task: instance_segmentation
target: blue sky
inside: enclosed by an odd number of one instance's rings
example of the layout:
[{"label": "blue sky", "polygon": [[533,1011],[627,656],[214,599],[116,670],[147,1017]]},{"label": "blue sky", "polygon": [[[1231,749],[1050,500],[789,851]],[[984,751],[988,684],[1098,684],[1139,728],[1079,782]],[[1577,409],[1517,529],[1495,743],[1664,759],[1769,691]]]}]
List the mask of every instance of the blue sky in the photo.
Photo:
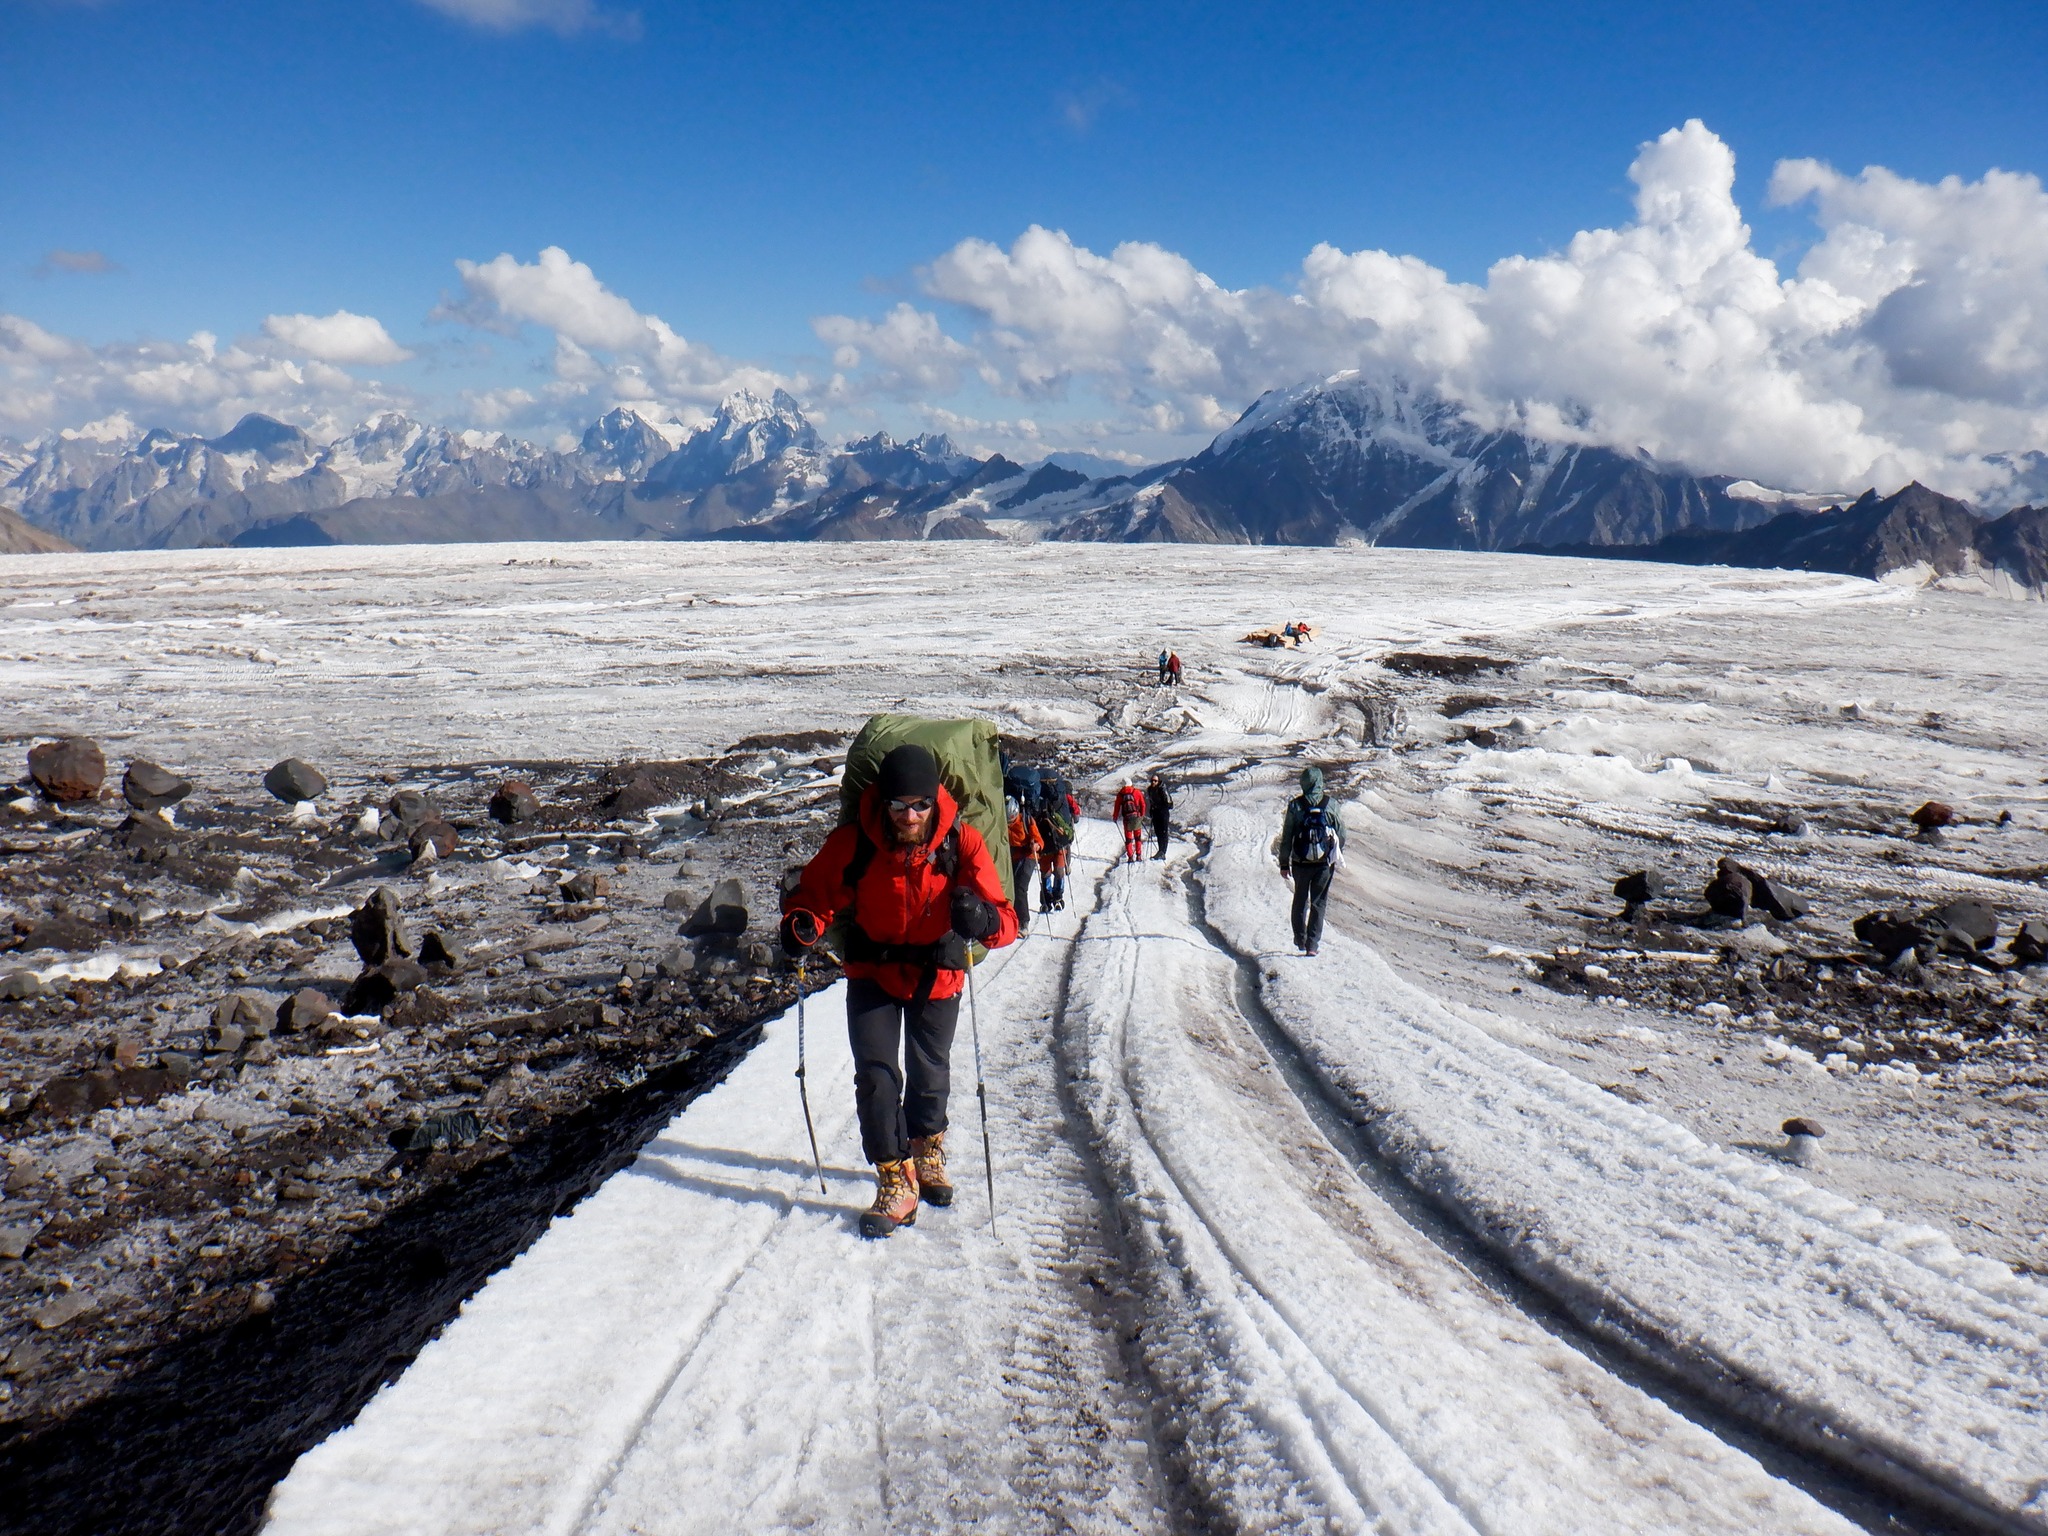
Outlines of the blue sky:
[{"label": "blue sky", "polygon": [[[1043,6],[710,6],[601,0],[0,1],[0,138],[14,173],[0,180],[0,310],[85,347],[262,335],[267,315],[370,315],[411,359],[345,369],[451,421],[491,391],[560,380],[549,331],[498,309],[495,330],[446,317],[479,302],[454,265],[562,248],[611,293],[747,374],[797,380],[843,426],[943,421],[1068,423],[1103,446],[1119,432],[1141,447],[1200,436],[1205,407],[1155,409],[1172,390],[1106,377],[1083,357],[1020,377],[1006,365],[881,378],[870,353],[836,387],[818,316],[874,320],[906,301],[973,353],[1001,306],[932,291],[930,265],[966,239],[1008,246],[1037,224],[1096,254],[1144,241],[1182,258],[1225,290],[1291,291],[1315,246],[1417,257],[1455,283],[1484,284],[1493,262],[1560,251],[1578,231],[1628,225],[1637,147],[1695,118],[1735,155],[1734,198],[1753,230],[1751,249],[1789,274],[1825,229],[1809,204],[1769,209],[1764,195],[1777,161],[1810,157],[1851,175],[1873,164],[1917,183],[2048,169],[2048,8],[2036,4]],[[497,409],[509,426],[537,432],[603,407],[600,386]],[[278,408],[348,410],[348,390],[307,388]],[[200,427],[212,405],[195,395],[160,402]],[[718,369],[666,401],[687,416]],[[1219,391],[1260,383],[1255,367],[1218,374]],[[58,390],[49,409],[87,408]]]}]

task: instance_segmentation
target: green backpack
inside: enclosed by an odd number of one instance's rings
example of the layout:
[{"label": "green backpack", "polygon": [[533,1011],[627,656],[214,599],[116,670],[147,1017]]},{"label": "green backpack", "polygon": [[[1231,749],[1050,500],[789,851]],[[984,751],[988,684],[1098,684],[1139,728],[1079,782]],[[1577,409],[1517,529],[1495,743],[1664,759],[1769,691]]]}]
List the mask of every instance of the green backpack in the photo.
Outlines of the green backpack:
[{"label": "green backpack", "polygon": [[[960,808],[960,820],[981,833],[1006,898],[1015,901],[1003,796],[1003,779],[997,732],[991,723],[981,720],[936,720],[906,715],[882,714],[870,718],[850,745],[842,781],[840,825],[857,824],[861,795],[874,781],[882,759],[896,747],[910,742],[930,749],[938,760],[942,781]],[[844,955],[844,929],[850,919],[850,912],[835,923],[824,941],[827,948]],[[972,948],[978,957],[983,951],[978,944]]]}]

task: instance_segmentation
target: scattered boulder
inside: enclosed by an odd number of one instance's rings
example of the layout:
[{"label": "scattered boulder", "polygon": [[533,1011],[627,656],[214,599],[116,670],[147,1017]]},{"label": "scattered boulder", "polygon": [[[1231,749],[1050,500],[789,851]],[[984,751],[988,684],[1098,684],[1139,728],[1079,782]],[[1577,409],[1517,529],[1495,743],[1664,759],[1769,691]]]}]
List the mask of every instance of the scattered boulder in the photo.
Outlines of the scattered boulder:
[{"label": "scattered boulder", "polygon": [[325,994],[316,989],[306,988],[298,991],[279,1005],[274,1020],[277,1033],[288,1034],[313,1028],[334,1013],[333,1006]]},{"label": "scattered boulder", "polygon": [[350,938],[365,967],[375,967],[392,958],[412,955],[413,947],[401,921],[399,898],[391,888],[380,886],[350,918]]},{"label": "scattered boulder", "polygon": [[1744,923],[1749,919],[1752,896],[1751,882],[1734,859],[1724,857],[1718,861],[1716,873],[1705,888],[1704,898],[1712,913]]},{"label": "scattered boulder", "polygon": [[25,951],[52,950],[74,953],[90,952],[100,947],[103,937],[96,925],[80,916],[64,913],[36,922],[21,940],[20,948]]},{"label": "scattered boulder", "polygon": [[1805,900],[1790,892],[1770,877],[1747,866],[1736,865],[1737,872],[1749,882],[1751,904],[1776,919],[1783,921],[1797,921],[1807,913],[1808,905]]},{"label": "scattered boulder", "polygon": [[0,977],[0,1001],[22,1001],[43,995],[46,990],[45,985],[35,973],[27,970],[17,970]]},{"label": "scattered boulder", "polygon": [[181,801],[192,792],[193,784],[150,761],[139,759],[130,762],[122,779],[122,794],[127,803],[137,811],[152,812]]},{"label": "scattered boulder", "polygon": [[1796,1165],[1809,1168],[1817,1166],[1820,1160],[1820,1140],[1826,1134],[1819,1122],[1806,1117],[1794,1117],[1784,1122],[1781,1128],[1787,1139],[1786,1157]]},{"label": "scattered boulder", "polygon": [[644,816],[650,811],[673,802],[676,794],[653,776],[643,771],[636,771],[619,787],[606,796],[599,804],[601,814],[610,819],[630,819]]},{"label": "scattered boulder", "polygon": [[2048,958],[2048,923],[2040,919],[2030,919],[2021,923],[2007,947],[2016,964],[2025,965],[2037,964]]},{"label": "scattered boulder", "polygon": [[343,1011],[351,1015],[380,1014],[400,995],[425,985],[429,979],[427,972],[418,962],[404,957],[394,957],[375,967],[364,970],[350,986],[343,1000]]},{"label": "scattered boulder", "polygon": [[684,945],[675,945],[668,949],[656,963],[656,971],[660,976],[673,979],[688,975],[694,969],[696,957],[693,950]]},{"label": "scattered boulder", "polygon": [[1984,903],[1966,898],[1928,910],[1923,920],[1939,948],[1946,952],[1966,956],[1991,949],[1996,942],[1998,927],[1995,913]]},{"label": "scattered boulder", "polygon": [[474,1144],[483,1134],[482,1121],[473,1110],[446,1110],[427,1115],[420,1120],[393,1130],[387,1138],[395,1153],[394,1162],[421,1160],[435,1150],[455,1150]]},{"label": "scattered boulder", "polygon": [[426,862],[451,857],[455,851],[459,840],[457,830],[447,822],[436,819],[419,825],[410,831],[408,842],[415,862]]},{"label": "scattered boulder", "polygon": [[1615,882],[1612,888],[1613,894],[1624,902],[1628,909],[1626,915],[1632,916],[1640,907],[1663,896],[1667,889],[1667,879],[1661,871],[1643,870],[1626,874]]},{"label": "scattered boulder", "polygon": [[260,997],[244,992],[236,992],[222,998],[215,1008],[213,1018],[216,1030],[223,1031],[231,1028],[238,1031],[240,1037],[251,1039],[264,1038],[271,1034],[278,1013]]},{"label": "scattered boulder", "polygon": [[489,813],[494,820],[507,825],[515,825],[539,819],[542,809],[541,804],[528,782],[511,778],[499,784],[489,801]]},{"label": "scattered boulder", "polygon": [[1922,916],[1900,909],[1869,912],[1855,920],[1852,929],[1857,939],[1877,952],[1889,962],[1906,953],[1931,944],[1932,938]]},{"label": "scattered boulder", "polygon": [[38,743],[28,753],[28,765],[32,779],[45,796],[58,803],[76,803],[97,798],[105,782],[106,762],[102,750],[94,739],[83,737],[67,737],[54,741]]},{"label": "scattered boulder", "polygon": [[59,1119],[72,1120],[85,1117],[95,1110],[91,1088],[83,1076],[66,1075],[51,1079],[44,1083],[38,1094],[38,1102],[45,1112]]},{"label": "scattered boulder", "polygon": [[29,1312],[28,1317],[38,1329],[46,1331],[53,1330],[96,1311],[97,1304],[91,1296],[79,1289],[60,1293],[40,1307]]},{"label": "scattered boulder", "polygon": [[728,877],[717,882],[712,890],[682,927],[681,932],[683,937],[697,937],[706,935],[737,936],[747,931],[749,917],[740,880]]},{"label": "scattered boulder", "polygon": [[459,970],[464,962],[464,955],[458,944],[439,931],[429,931],[422,938],[417,959],[424,965],[445,967],[451,970]]},{"label": "scattered boulder", "polygon": [[279,800],[293,804],[316,800],[327,791],[328,781],[317,769],[299,759],[290,758],[276,764],[264,775],[263,786]]},{"label": "scattered boulder", "polygon": [[161,863],[181,840],[181,835],[156,814],[131,814],[125,818],[112,834],[112,842],[125,850],[138,862]]},{"label": "scattered boulder", "polygon": [[388,803],[388,809],[403,831],[409,835],[421,826],[442,820],[439,811],[431,797],[423,791],[402,788],[394,794]]},{"label": "scattered boulder", "polygon": [[35,1223],[0,1227],[0,1260],[17,1261],[22,1259],[41,1230],[41,1224]]},{"label": "scattered boulder", "polygon": [[696,903],[686,890],[676,888],[666,893],[663,900],[663,909],[669,911],[684,911],[693,909]]},{"label": "scattered boulder", "polygon": [[605,877],[597,872],[586,870],[577,873],[561,883],[558,892],[564,901],[576,904],[589,904],[607,895],[609,887]]},{"label": "scattered boulder", "polygon": [[1953,807],[1943,802],[1931,800],[1924,803],[1911,813],[1910,819],[1923,833],[1952,825],[1956,820],[1956,813]]}]

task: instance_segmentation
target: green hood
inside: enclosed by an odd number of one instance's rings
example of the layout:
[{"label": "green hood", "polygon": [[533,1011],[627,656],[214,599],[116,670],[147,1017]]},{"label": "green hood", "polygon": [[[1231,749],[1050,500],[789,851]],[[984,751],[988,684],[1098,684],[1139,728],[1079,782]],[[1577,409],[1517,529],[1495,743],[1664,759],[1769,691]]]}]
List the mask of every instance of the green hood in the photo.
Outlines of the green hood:
[{"label": "green hood", "polygon": [[1303,769],[1300,776],[1300,787],[1303,798],[1312,804],[1320,800],[1324,793],[1324,778],[1321,768],[1309,766]]}]

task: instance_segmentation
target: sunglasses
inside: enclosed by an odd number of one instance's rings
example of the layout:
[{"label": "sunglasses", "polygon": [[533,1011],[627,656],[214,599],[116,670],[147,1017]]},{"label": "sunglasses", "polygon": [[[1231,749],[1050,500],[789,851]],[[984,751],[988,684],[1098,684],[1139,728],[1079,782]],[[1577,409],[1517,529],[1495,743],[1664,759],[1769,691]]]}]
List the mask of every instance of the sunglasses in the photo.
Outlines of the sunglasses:
[{"label": "sunglasses", "polygon": [[889,809],[894,812],[910,814],[921,814],[932,809],[934,802],[929,798],[892,798],[887,803]]}]

